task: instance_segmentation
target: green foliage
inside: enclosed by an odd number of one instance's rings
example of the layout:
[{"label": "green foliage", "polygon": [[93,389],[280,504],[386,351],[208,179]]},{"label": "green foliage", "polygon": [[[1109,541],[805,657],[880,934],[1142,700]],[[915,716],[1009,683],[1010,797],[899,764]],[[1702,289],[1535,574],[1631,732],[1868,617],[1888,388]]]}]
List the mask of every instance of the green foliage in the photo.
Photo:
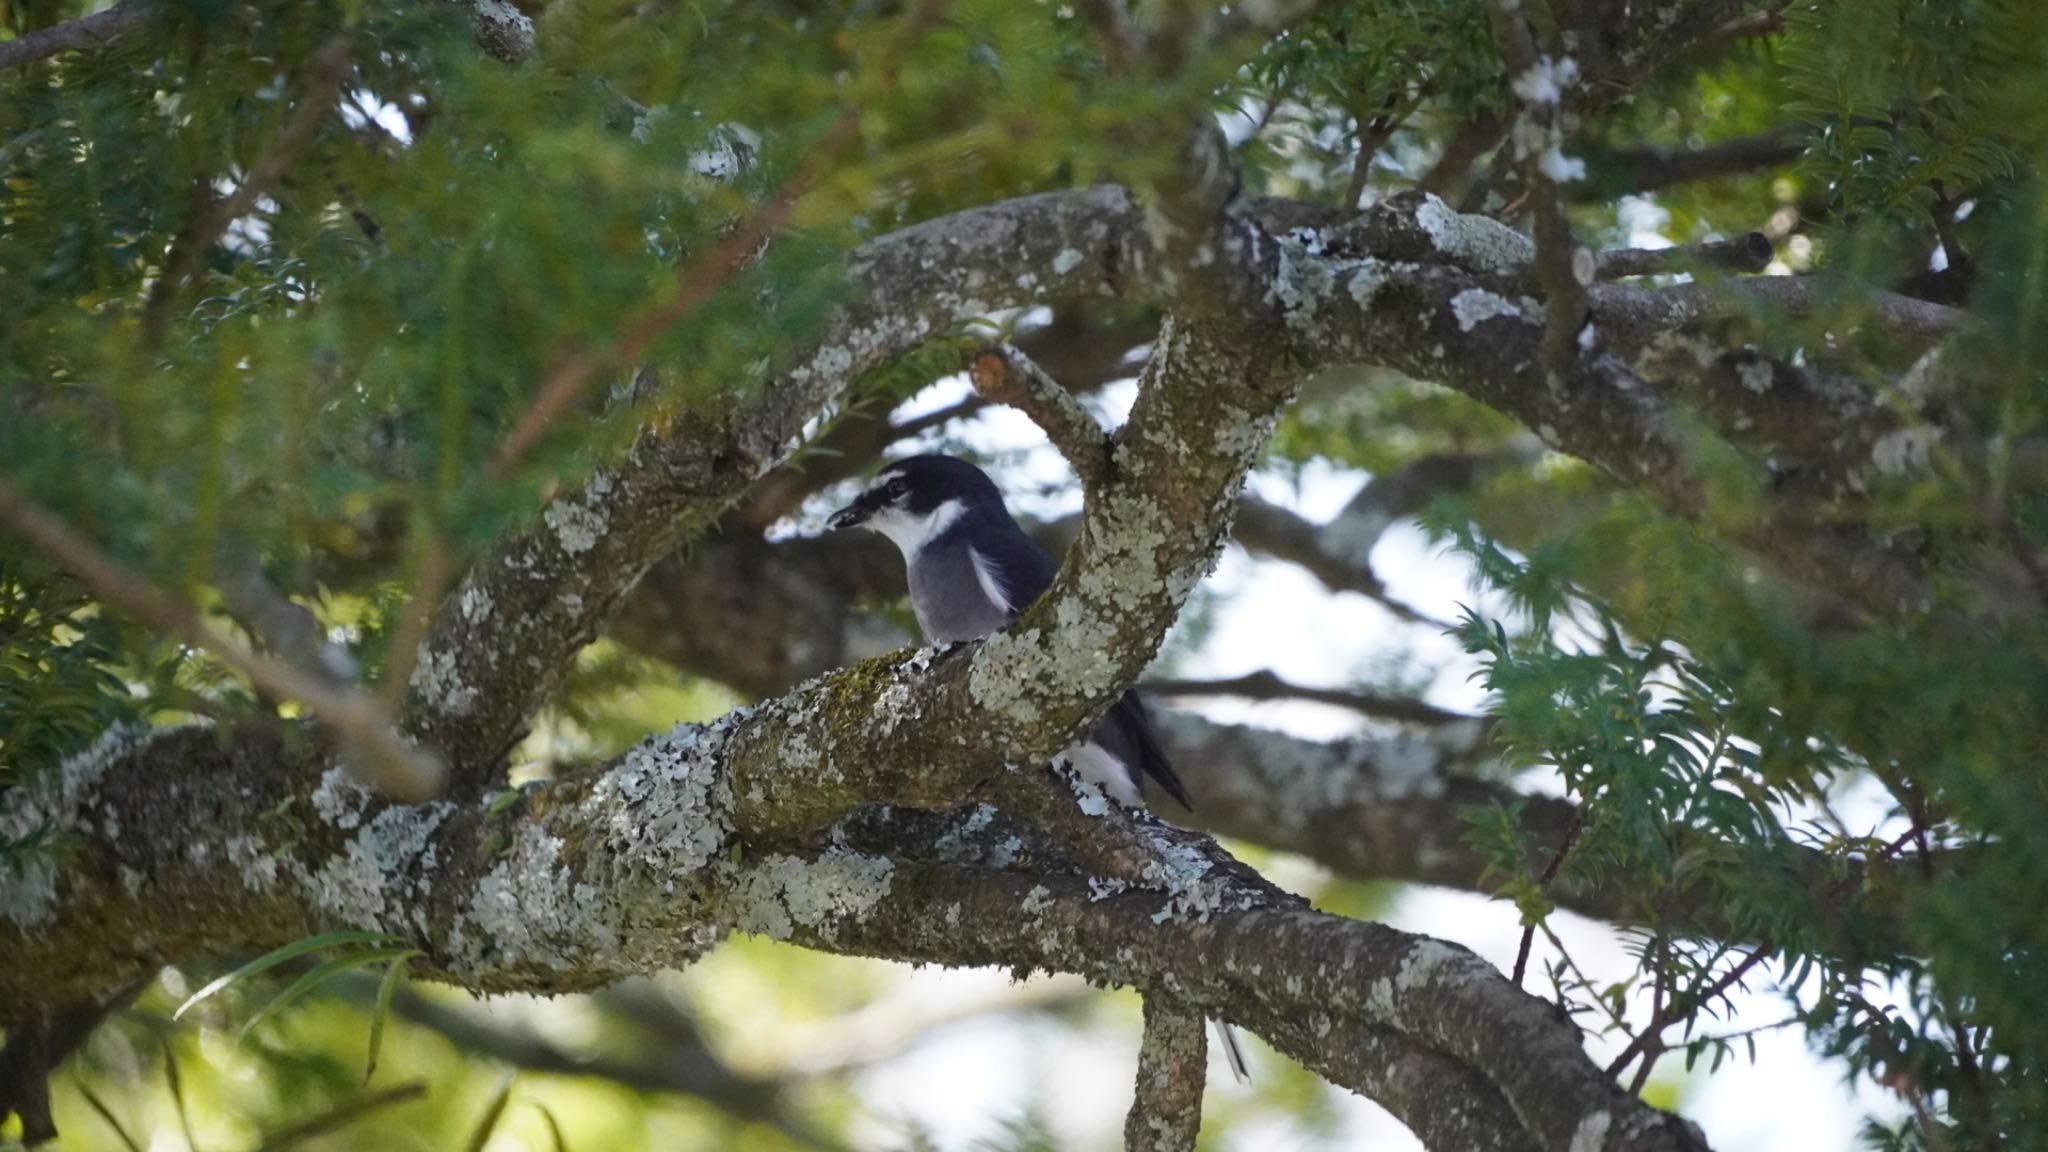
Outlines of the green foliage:
[{"label": "green foliage", "polygon": [[311,994],[335,977],[355,969],[384,964],[387,970],[380,983],[375,1012],[372,1017],[365,1080],[375,1073],[390,1003],[410,959],[422,954],[397,938],[370,932],[340,931],[307,937],[263,954],[202,987],[179,1005],[170,1018],[176,1020],[202,1001],[245,984],[279,966],[314,953],[332,950],[332,954],[307,970],[249,1017],[240,1030],[243,1037]]},{"label": "green foliage", "polygon": [[[1297,33],[1273,44],[1224,91],[1225,107],[1263,121],[1266,127],[1240,153],[1249,178],[1288,194],[1317,197],[1342,193],[1346,183],[1332,178],[1351,164],[1360,133],[1379,119],[1389,140],[1405,128],[1410,140],[1427,139],[1417,128],[1437,129],[1502,107],[1501,70],[1485,0],[1354,0],[1322,6]],[[1389,157],[1398,163],[1404,150],[1399,147]]]},{"label": "green foliage", "polygon": [[2048,29],[2037,5],[2001,0],[1828,1],[1790,8],[1784,50],[1786,83],[1796,97],[1783,107],[1818,131],[1808,164],[1825,181],[1830,209],[1845,216],[1894,215],[1923,208],[1931,189],[1967,190],[2014,178],[2023,156],[2036,152],[2048,127],[2036,106],[2018,118],[2007,115],[2047,61]]},{"label": "green foliage", "polygon": [[[1754,1032],[1718,1033],[1709,1022],[1732,988],[1777,983],[1795,1020],[1858,1070],[1899,1088],[1960,1148],[1996,1131],[2013,1147],[2038,1147],[2028,1121],[2043,1100],[2042,925],[2033,902],[2016,896],[2048,883],[2048,794],[2037,776],[2009,768],[2034,756],[2038,733],[2015,721],[2048,705],[2033,629],[1996,644],[1951,644],[1929,636],[1817,638],[1725,595],[1726,563],[1670,532],[1636,532],[1637,571],[1652,579],[1631,617],[1650,632],[1629,633],[1607,606],[1571,579],[1588,551],[1568,539],[1517,557],[1476,532],[1465,517],[1440,508],[1434,520],[1512,607],[1517,628],[1469,613],[1458,631],[1466,650],[1481,658],[1504,745],[1517,763],[1554,767],[1584,816],[1567,846],[1528,844],[1506,811],[1475,811],[1469,840],[1492,860],[1498,895],[1515,903],[1525,924],[1547,936],[1555,891],[1625,874],[1646,892],[1631,946],[1641,968],[1630,981],[1594,983],[1564,955],[1549,972],[1558,999],[1605,1031],[1635,1035],[1622,1016],[1629,1000],[1652,997],[1679,1038],[1654,1036],[1637,1051],[1683,1051],[1687,1068],[1754,1048]],[[1892,807],[1877,824],[1856,828],[1832,807],[1843,787],[1866,777],[1882,783]],[[1554,877],[1530,871],[1530,860],[1548,862]]]},{"label": "green foliage", "polygon": [[[133,716],[126,687],[117,671],[122,639],[112,621],[68,578],[35,569],[17,559],[0,556],[0,788],[38,775],[85,748],[111,725]],[[0,859],[12,847],[0,841]]]}]

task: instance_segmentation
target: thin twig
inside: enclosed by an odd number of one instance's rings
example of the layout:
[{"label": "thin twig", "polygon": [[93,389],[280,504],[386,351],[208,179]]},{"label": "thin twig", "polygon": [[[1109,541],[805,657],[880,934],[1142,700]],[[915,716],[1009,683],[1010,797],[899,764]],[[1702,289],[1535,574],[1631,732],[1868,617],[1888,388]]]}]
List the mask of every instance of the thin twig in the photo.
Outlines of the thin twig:
[{"label": "thin twig", "polygon": [[221,548],[214,564],[214,580],[229,613],[268,650],[300,670],[336,686],[350,684],[358,678],[358,668],[351,654],[342,646],[329,641],[313,613],[284,594],[270,580],[256,551],[244,542],[234,540]]},{"label": "thin twig", "polygon": [[1615,1077],[1635,1058],[1648,1052],[1652,1046],[1660,1042],[1661,1033],[1673,1023],[1724,994],[1753,969],[1764,961],[1771,952],[1771,944],[1767,940],[1744,960],[1700,992],[1673,997],[1670,1003],[1654,1014],[1652,1020],[1606,1068],[1606,1076]]},{"label": "thin twig", "polygon": [[[1560,843],[1537,882],[1539,890],[1546,888],[1555,877],[1583,829],[1586,809],[1582,804],[1574,808],[1572,816]],[[1523,982],[1536,928],[1536,922],[1532,921],[1524,926],[1510,980],[1519,987]]]},{"label": "thin twig", "polygon": [[23,35],[0,43],[0,68],[18,67],[70,50],[102,46],[145,25],[153,17],[158,6],[158,0],[123,0],[111,8]]},{"label": "thin twig", "polygon": [[1673,274],[1707,268],[1747,273],[1760,273],[1767,267],[1774,254],[1772,243],[1763,233],[1751,231],[1735,237],[1658,249],[1619,249],[1600,252],[1596,258],[1596,274],[1601,281],[1632,277]]},{"label": "thin twig", "polygon": [[1553,166],[1561,158],[1563,90],[1570,80],[1564,68],[1569,62],[1540,53],[1520,4],[1510,0],[1492,0],[1492,20],[1514,88],[1523,103],[1509,137],[1521,163],[1533,210],[1537,277],[1544,290],[1545,318],[1543,349],[1546,370],[1558,377],[1568,376],[1579,358],[1578,337],[1588,315],[1586,288],[1593,282],[1595,267],[1591,252],[1578,244],[1565,211],[1558,186],[1563,178]]},{"label": "thin twig", "polygon": [[[1652,1022],[1662,1018],[1666,1007],[1670,974],[1668,941],[1660,934],[1656,942],[1656,953],[1652,981]],[[1632,1095],[1640,1095],[1657,1061],[1667,1048],[1661,1041],[1661,1028],[1656,1038],[1647,1048],[1628,1089]]]},{"label": "thin twig", "polygon": [[1229,696],[1258,701],[1302,700],[1346,708],[1374,717],[1427,725],[1443,725],[1482,718],[1438,708],[1419,700],[1344,689],[1318,688],[1290,683],[1269,669],[1236,677],[1212,679],[1158,679],[1143,681],[1139,686],[1144,693],[1161,696]]},{"label": "thin twig", "polygon": [[246,676],[260,691],[302,703],[349,748],[360,754],[348,758],[372,786],[387,795],[413,803],[439,793],[446,770],[435,755],[402,741],[385,713],[362,693],[332,686],[284,662],[255,651],[209,625],[197,607],[181,597],[162,590],[111,558],[24,492],[8,477],[0,474],[0,523],[40,550],[90,588],[99,600],[166,634],[206,651]]},{"label": "thin twig", "polygon": [[143,1152],[142,1146],[128,1132],[115,1116],[110,1107],[89,1084],[81,1081],[78,1085],[78,1089],[89,1105],[114,1132],[129,1152]]},{"label": "thin twig", "polygon": [[177,296],[199,268],[204,255],[234,221],[248,213],[271,187],[275,186],[310,143],[338,97],[352,64],[353,35],[344,31],[331,37],[314,55],[294,111],[233,192],[224,197],[213,197],[203,177],[194,185],[191,210],[169,250],[164,267],[145,303],[141,326],[143,346],[152,351],[161,346]]},{"label": "thin twig", "polygon": [[999,344],[980,352],[971,362],[970,377],[976,390],[983,398],[1018,409],[1033,420],[1075,471],[1085,490],[1096,491],[1108,478],[1111,471],[1111,443],[1095,419],[1073,394],[1062,387],[1019,350],[1010,344]]},{"label": "thin twig", "polygon": [[271,1136],[259,1147],[258,1152],[278,1152],[349,1125],[375,1111],[424,1097],[427,1093],[426,1083],[419,1081],[411,1081],[360,1097],[326,1112],[302,1121]]}]

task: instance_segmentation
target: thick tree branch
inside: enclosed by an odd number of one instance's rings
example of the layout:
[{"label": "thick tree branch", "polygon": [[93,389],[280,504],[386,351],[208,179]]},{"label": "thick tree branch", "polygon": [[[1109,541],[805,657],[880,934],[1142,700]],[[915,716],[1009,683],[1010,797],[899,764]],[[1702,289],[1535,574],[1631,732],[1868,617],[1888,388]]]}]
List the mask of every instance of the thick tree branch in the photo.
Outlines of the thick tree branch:
[{"label": "thick tree branch", "polygon": [[[1169,319],[1147,365],[1136,406],[1116,442],[1116,478],[1095,495],[1053,589],[1012,627],[975,648],[871,661],[705,729],[678,729],[600,770],[538,791],[500,815],[480,802],[376,808],[338,773],[275,765],[281,750],[248,733],[229,745],[246,760],[204,771],[133,771],[161,741],[190,756],[221,747],[206,734],[119,738],[68,766],[44,787],[9,795],[8,823],[40,818],[88,842],[65,874],[34,877],[5,901],[23,938],[21,980],[0,974],[0,1016],[102,977],[60,972],[111,912],[144,965],[156,957],[264,946],[263,937],[335,923],[398,934],[420,946],[431,964],[476,989],[593,987],[653,966],[687,962],[732,927],[890,956],[1051,967],[1124,983],[1152,973],[1206,1014],[1243,1012],[1244,973],[1266,965],[1287,990],[1248,1022],[1267,1026],[1307,1005],[1363,1005],[1364,1020],[1475,1069],[1544,1147],[1592,1146],[1656,1134],[1643,1147],[1695,1148],[1695,1135],[1622,1095],[1586,1061],[1574,1031],[1466,953],[1291,908],[1202,848],[1142,820],[1115,835],[1149,847],[1150,865],[1117,877],[1015,877],[832,848],[828,830],[847,814],[879,801],[923,809],[951,806],[1004,763],[1041,763],[1073,739],[1137,673],[1220,547],[1234,496],[1293,384],[1271,375],[1278,328],[1251,321],[1217,335]],[[939,929],[931,910],[953,904],[1002,920],[984,939]],[[1323,1068],[1347,1083],[1391,1091],[1384,1069],[1358,1070],[1333,1055]],[[122,838],[109,833],[138,802],[164,832]],[[297,809],[305,822],[280,845],[263,814]],[[159,872],[172,892],[142,897]]]},{"label": "thick tree branch", "polygon": [[[1189,296],[1188,280],[1156,249],[1153,231],[1122,190],[1107,186],[1011,201],[937,220],[876,240],[853,254],[847,274],[858,293],[784,373],[741,406],[715,419],[648,433],[622,463],[549,506],[536,530],[508,541],[474,570],[440,612],[415,670],[407,713],[414,733],[446,753],[465,781],[486,783],[532,709],[551,694],[562,669],[651,563],[715,521],[754,479],[787,456],[804,424],[857,375],[960,323],[1000,310],[1100,296],[1216,305],[1221,313],[1199,313],[1202,325],[1279,323],[1303,365],[1375,364],[1446,383],[1521,420],[1553,445],[1586,458],[1685,516],[1704,513],[1708,486],[1693,458],[1696,444],[1670,403],[1618,357],[1592,357],[1552,388],[1535,369],[1544,326],[1511,295],[1535,252],[1529,240],[1493,222],[1460,216],[1432,199],[1399,196],[1327,235],[1321,250],[1271,240],[1249,216],[1233,209],[1213,239],[1190,245],[1210,255],[1201,277],[1218,287]],[[1888,614],[1925,602],[1916,561],[1846,528],[1815,532],[1807,522],[1768,520],[1733,527],[1737,538],[1816,585]],[[1627,351],[1737,313],[1699,285],[1663,291],[1602,285],[1591,295],[1602,338]],[[1789,278],[1748,283],[1795,313],[1808,290]],[[1867,473],[1887,461],[1873,447],[1870,459],[1835,466]],[[1248,539],[1261,521],[1254,513],[1243,522]]]},{"label": "thick tree branch", "polygon": [[1146,994],[1143,1001],[1144,1029],[1136,1075],[1134,1099],[1125,1123],[1124,1146],[1127,1152],[1193,1152],[1201,1123],[1203,1095],[1206,1083],[1206,1025],[1201,1016],[1166,1002],[1161,993]]},{"label": "thick tree branch", "polygon": [[23,35],[8,41],[0,41],[0,68],[13,68],[68,51],[101,46],[146,25],[156,14],[159,0],[122,0],[108,9]]},{"label": "thick tree branch", "polygon": [[[832,951],[953,964],[1000,964],[1077,972],[1096,980],[1166,986],[1189,1009],[1281,1035],[1324,1014],[1336,1036],[1370,1028],[1374,1044],[1307,1052],[1316,1070],[1381,1099],[1428,1135],[1454,1091],[1485,1115],[1495,1093],[1540,1148],[1699,1148],[1688,1128],[1631,1100],[1586,1060],[1575,1029],[1462,950],[1381,927],[1225,895],[1206,863],[1178,855],[1140,884],[1110,884],[1079,874],[998,872],[925,854],[963,849],[901,842],[893,856],[789,843],[775,797],[821,777],[871,768],[791,747],[803,730],[817,752],[836,744],[835,732],[867,731],[864,758],[875,760],[877,724],[894,730],[888,760],[923,742],[902,717],[913,699],[943,706],[937,682],[973,658],[853,668],[761,710],[706,728],[680,728],[587,775],[534,789],[513,805],[380,806],[333,771],[316,779],[317,749],[291,749],[252,729],[225,739],[204,728],[119,737],[72,763],[51,786],[8,798],[10,817],[30,803],[78,841],[74,859],[31,921],[15,920],[14,960],[0,976],[0,1018],[197,953],[262,950],[326,925],[396,933],[429,952],[426,963],[476,989],[559,991],[599,987],[638,972],[685,963],[730,930],[757,931]],[[1449,1077],[1416,1074],[1449,1061],[1472,1072]],[[85,946],[103,959],[87,970],[70,961]],[[841,706],[847,692],[867,698],[864,710]],[[960,783],[961,769],[918,772]],[[782,743],[757,738],[782,727]]]},{"label": "thick tree branch", "polygon": [[[1530,794],[1498,781],[1485,720],[1445,716],[1414,701],[1386,701],[1403,719],[1443,721],[1422,732],[1318,742],[1252,727],[1216,724],[1169,708],[1158,716],[1167,752],[1200,802],[1182,821],[1217,834],[1304,855],[1343,875],[1415,882],[1474,892],[1492,892],[1488,856],[1468,843],[1470,809],[1496,807],[1517,812],[1520,835],[1536,848],[1523,867],[1535,872],[1574,818],[1576,808],[1562,799]],[[689,561],[666,561],[637,592],[611,632],[622,643],[679,664],[683,670],[765,698],[841,663],[901,645],[908,635],[856,610],[855,605],[899,599],[902,573],[885,542],[837,535],[769,544],[715,537],[694,548]],[[1559,904],[1581,914],[1622,924],[1648,923],[1654,894],[1612,874],[1597,885],[1555,891]],[[1864,901],[1841,921],[1838,937],[1863,955],[1891,955],[1903,947],[1904,900]],[[1712,918],[1710,894],[1675,899],[1667,892],[1665,910],[1707,935],[1741,940],[1741,931]],[[1773,868],[1796,875],[1820,898],[1833,883],[1823,859],[1801,850]],[[1888,872],[1866,885],[1872,893],[1909,893],[1913,878]]]},{"label": "thick tree branch", "polygon": [[1652,192],[1678,184],[1781,167],[1797,160],[1807,147],[1803,133],[1795,129],[1781,128],[1753,136],[1731,139],[1696,149],[1645,148],[1589,153],[1586,157],[1589,178],[1574,188],[1574,200],[1610,200],[1620,195]]}]

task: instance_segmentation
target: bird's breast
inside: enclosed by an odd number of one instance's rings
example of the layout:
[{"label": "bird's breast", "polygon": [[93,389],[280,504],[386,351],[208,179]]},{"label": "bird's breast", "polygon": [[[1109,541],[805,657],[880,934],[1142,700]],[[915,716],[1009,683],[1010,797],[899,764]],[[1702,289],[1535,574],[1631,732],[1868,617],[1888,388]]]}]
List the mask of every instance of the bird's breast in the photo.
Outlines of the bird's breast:
[{"label": "bird's breast", "polygon": [[1007,609],[991,600],[975,570],[973,557],[967,546],[926,548],[909,566],[907,570],[911,607],[928,641],[942,643],[983,638],[1003,626],[1010,616]]}]

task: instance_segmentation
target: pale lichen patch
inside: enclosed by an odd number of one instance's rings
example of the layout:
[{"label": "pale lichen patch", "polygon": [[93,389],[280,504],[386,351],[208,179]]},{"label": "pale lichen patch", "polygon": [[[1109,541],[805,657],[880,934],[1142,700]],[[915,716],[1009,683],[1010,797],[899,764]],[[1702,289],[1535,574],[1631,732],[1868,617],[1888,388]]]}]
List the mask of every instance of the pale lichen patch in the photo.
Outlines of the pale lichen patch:
[{"label": "pale lichen patch", "polygon": [[1297,259],[1298,255],[1306,256],[1299,244],[1283,238],[1278,245],[1278,258],[1266,295],[1266,302],[1279,308],[1286,324],[1297,331],[1310,332],[1314,331],[1317,312],[1334,287],[1335,274],[1329,261],[1321,259]]},{"label": "pale lichen patch", "polygon": [[1568,1152],[1602,1152],[1612,1121],[1610,1113],[1604,1109],[1592,1112],[1584,1116],[1576,1128]]},{"label": "pale lichen patch", "polygon": [[266,892],[277,880],[278,860],[266,850],[262,842],[253,836],[238,835],[229,838],[225,845],[227,857],[240,876],[245,887],[252,892]]},{"label": "pale lichen patch", "polygon": [[1489,217],[1458,213],[1434,195],[1428,195],[1416,209],[1415,219],[1438,251],[1463,267],[1480,272],[1506,272],[1524,267],[1535,258],[1535,245],[1528,237]]},{"label": "pale lichen patch", "polygon": [[1346,291],[1360,308],[1370,307],[1375,296],[1391,277],[1387,266],[1381,261],[1369,258],[1360,261],[1355,265],[1346,281]]},{"label": "pale lichen patch", "polygon": [[1391,737],[1382,744],[1374,762],[1381,794],[1390,799],[1410,797],[1427,798],[1441,794],[1444,788],[1444,777],[1440,770],[1442,754],[1438,746],[1431,740],[1403,734]]},{"label": "pale lichen patch", "polygon": [[[17,843],[38,836],[62,835],[80,827],[109,767],[171,730],[124,723],[111,727],[88,748],[64,761],[53,771],[16,785],[0,796],[0,842]],[[0,913],[22,930],[37,928],[53,918],[57,904],[58,862],[52,852],[34,848],[9,852],[0,866]]]},{"label": "pale lichen patch", "polygon": [[526,826],[498,864],[479,881],[469,906],[455,923],[448,946],[457,964],[472,968],[495,966],[565,967],[575,962],[576,958],[617,943],[611,927],[602,919],[600,909],[584,898],[562,858],[563,841],[536,824]]},{"label": "pale lichen patch", "polygon": [[1874,445],[1871,454],[1872,462],[1881,474],[1894,477],[1925,472],[1929,466],[1934,446],[1942,439],[1942,429],[1931,425],[1914,425],[1897,429],[1880,437]]},{"label": "pale lichen patch", "polygon": [[343,830],[352,830],[360,823],[361,817],[372,797],[371,792],[341,766],[337,765],[325,771],[311,796],[311,801],[317,815],[326,823]]},{"label": "pale lichen patch", "polygon": [[[388,930],[397,926],[387,918],[387,908],[415,904],[426,895],[432,866],[431,836],[455,809],[451,803],[439,802],[419,806],[395,805],[384,808],[349,841],[344,852],[328,860],[316,874],[299,873],[313,903],[339,921],[365,929]],[[251,884],[260,872],[275,877],[276,861],[268,858],[242,869],[245,884]],[[243,851],[260,850],[260,843],[241,846]],[[236,855],[237,845],[229,843],[230,859]],[[407,883],[417,865],[418,877]]]},{"label": "pale lichen patch", "polygon": [[557,543],[565,554],[573,556],[592,550],[606,528],[606,520],[602,512],[583,504],[557,499],[549,505],[543,514],[543,520],[555,534]]},{"label": "pale lichen patch", "polygon": [[749,712],[738,709],[707,729],[686,724],[637,744],[605,778],[594,785],[585,804],[599,814],[607,850],[617,869],[647,878],[662,878],[701,871],[719,854],[730,831],[731,793],[717,761],[734,729]]},{"label": "pale lichen patch", "polygon": [[1461,331],[1469,332],[1480,323],[1496,317],[1519,317],[1522,313],[1514,302],[1485,289],[1467,288],[1452,299],[1452,310]]},{"label": "pale lichen patch", "polygon": [[419,694],[430,708],[451,716],[464,715],[473,707],[478,696],[478,690],[464,681],[458,668],[454,654],[444,650],[428,649],[424,643],[408,681],[410,688]]},{"label": "pale lichen patch", "polygon": [[835,848],[812,861],[778,854],[744,867],[732,882],[727,916],[734,929],[786,940],[799,928],[809,929],[827,940],[835,939],[840,921],[862,917],[889,894],[894,865],[889,860]]}]

